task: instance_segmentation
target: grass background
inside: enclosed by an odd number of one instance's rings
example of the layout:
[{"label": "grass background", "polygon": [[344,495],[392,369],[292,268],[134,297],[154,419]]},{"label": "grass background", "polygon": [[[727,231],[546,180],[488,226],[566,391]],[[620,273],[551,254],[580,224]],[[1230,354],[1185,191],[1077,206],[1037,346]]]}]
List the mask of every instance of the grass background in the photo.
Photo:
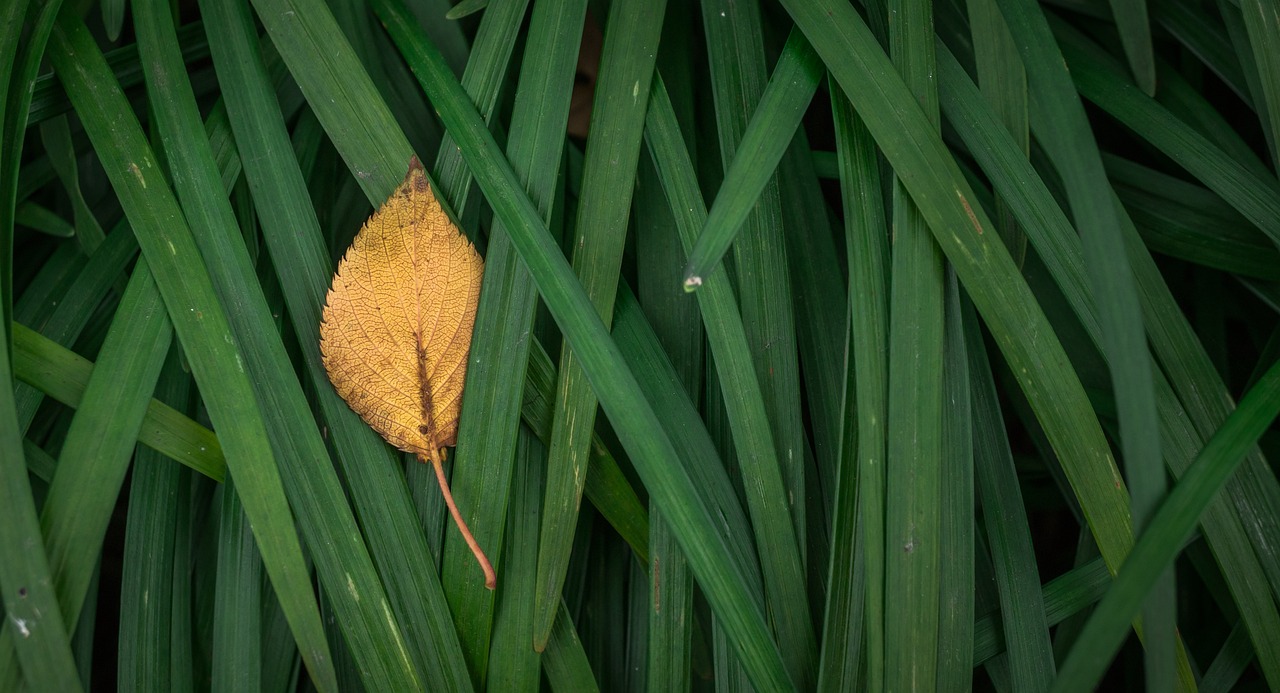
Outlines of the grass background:
[{"label": "grass background", "polygon": [[[1093,686],[1217,691],[1280,689],[1280,500],[1273,421],[1280,410],[1280,16],[1272,0],[1052,0],[765,1],[439,0],[15,0],[0,7],[0,462],[0,690],[706,690],[1083,690]],[[336,397],[319,362],[318,319],[334,264],[364,219],[397,186],[414,154],[487,263],[450,483],[459,506],[499,573],[492,593],[449,521],[431,470],[391,450]]]}]

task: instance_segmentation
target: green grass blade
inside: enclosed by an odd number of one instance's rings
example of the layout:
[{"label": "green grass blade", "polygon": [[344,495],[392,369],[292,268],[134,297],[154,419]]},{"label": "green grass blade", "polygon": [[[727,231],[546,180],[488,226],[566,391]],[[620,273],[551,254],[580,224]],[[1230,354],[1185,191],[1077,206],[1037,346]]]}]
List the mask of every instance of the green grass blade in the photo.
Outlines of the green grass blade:
[{"label": "green grass blade", "polygon": [[71,424],[40,517],[51,572],[64,619],[70,624],[76,624],[89,597],[108,525],[132,457],[137,435],[172,337],[172,329],[145,260],[137,266],[102,349],[101,363],[86,387],[84,399]]},{"label": "green grass blade", "polygon": [[[1010,138],[990,136],[998,132],[990,112],[979,107],[980,98],[954,59],[941,61],[944,111],[1021,218],[1024,228],[1095,344],[1101,341],[1100,328],[1088,295],[1075,234],[1065,216]],[[1226,392],[1186,321],[1174,318],[1181,313],[1150,258],[1134,240],[1136,235],[1126,230],[1126,242],[1136,274],[1152,343],[1163,364],[1173,372],[1172,383],[1181,390],[1176,396],[1162,375],[1156,381],[1166,462],[1175,475],[1183,473],[1201,445],[1201,437],[1185,423],[1189,417],[1197,429],[1209,431],[1229,413]],[[1228,507],[1215,504],[1205,516],[1204,526],[1236,599],[1245,603],[1242,614],[1262,640],[1278,628],[1276,609],[1247,586],[1267,579],[1245,533],[1245,527],[1259,528],[1269,516],[1252,509],[1249,523],[1230,515]],[[1253,483],[1240,485],[1260,489],[1276,483],[1266,475],[1252,473]],[[1239,508],[1255,503],[1233,486],[1228,489]],[[1179,396],[1188,404],[1185,412],[1178,401]],[[1251,470],[1257,462],[1251,461],[1244,471]],[[982,129],[970,126],[988,122]]]},{"label": "green grass blade", "polygon": [[[359,662],[372,657],[395,682],[425,677],[433,687],[464,688],[467,682],[457,641],[437,577],[420,566],[431,564],[428,548],[417,524],[403,480],[392,474],[367,472],[372,465],[390,469],[394,463],[384,442],[345,405],[332,389],[320,359],[318,334],[321,306],[332,275],[332,263],[296,161],[292,155],[281,114],[268,82],[247,11],[223,14],[228,4],[206,8],[223,20],[210,25],[216,65],[224,77],[230,120],[246,163],[245,170],[262,223],[263,237],[274,261],[311,384],[365,531],[363,543],[353,522],[341,531],[350,543],[332,565],[320,565],[321,571],[349,560],[364,600],[356,604],[338,599],[334,609],[348,615],[342,624]],[[382,579],[370,569],[368,553],[379,568]],[[394,624],[386,618],[387,607],[396,615]],[[346,609],[357,608],[358,617]]]},{"label": "green grass blade", "polygon": [[492,690],[523,691],[536,689],[540,683],[541,655],[532,646],[530,635],[533,626],[536,579],[538,517],[542,506],[545,469],[544,449],[527,429],[519,429],[515,456],[514,478],[505,537],[507,544],[504,551],[507,568],[500,586],[495,611],[488,672],[485,679]]},{"label": "green grass blade", "polygon": [[242,495],[266,564],[288,613],[311,671],[320,688],[334,688],[317,605],[303,565],[301,552],[260,413],[246,374],[237,363],[238,350],[194,242],[172,194],[160,176],[155,160],[106,65],[84,26],[71,16],[62,15],[51,41],[51,59],[70,95],[148,258],[177,333],[184,346],[214,422],[225,434],[223,441],[232,473],[240,475]]},{"label": "green grass blade", "polygon": [[1022,388],[1035,404],[1035,411],[1070,475],[1109,561],[1116,566],[1129,547],[1126,494],[1089,403],[1062,350],[1004,247],[978,231],[992,228],[984,211],[969,202],[975,197],[925,117],[895,74],[865,25],[852,10],[830,1],[808,5],[787,1],[786,6],[845,91],[858,96],[856,107],[897,173],[917,197],[928,202],[920,207],[980,314],[994,333]]},{"label": "green grass blade", "polygon": [[1146,0],[1109,0],[1123,49],[1136,82],[1147,95],[1155,95],[1157,86],[1156,63],[1153,50],[1151,25]]},{"label": "green grass blade", "polygon": [[[886,467],[896,471],[887,477],[885,511],[886,689],[891,690],[925,689],[943,684],[937,680],[940,635],[943,477],[944,303],[943,254],[929,232],[927,222],[900,177],[894,180],[892,191],[892,226],[894,234],[891,254],[888,345],[889,349]],[[939,127],[932,4],[919,0],[889,0],[889,45],[894,67],[936,133]]]},{"label": "green grass blade", "polygon": [[[11,340],[9,324],[13,321],[13,277],[14,217],[20,167],[34,84],[61,1],[51,0],[46,3],[29,3],[24,0],[16,0],[6,7],[0,23],[0,67],[5,75],[0,80],[0,98],[5,102],[0,108],[0,247],[4,254],[0,258],[0,326],[5,340]],[[25,25],[31,26],[23,39]]]},{"label": "green grass blade", "polygon": [[[843,94],[832,93],[842,203],[845,216],[846,253],[849,268],[848,307],[850,314],[846,360],[847,377],[842,416],[847,428],[842,456],[834,519],[831,586],[827,605],[819,686],[824,691],[845,690],[857,684],[860,655],[865,661],[867,690],[884,690],[884,558],[885,423],[887,416],[889,235],[883,202],[878,156],[871,136]],[[841,593],[852,586],[841,586],[837,576],[853,571],[860,557],[864,564],[865,586],[862,595],[848,594],[841,605]],[[865,654],[859,655],[854,644],[865,641]]]},{"label": "green grass blade", "polygon": [[85,254],[91,256],[105,238],[105,234],[84,198],[69,125],[66,117],[59,117],[40,123],[41,139],[51,163],[71,201],[77,239]]},{"label": "green grass blade", "polygon": [[973,632],[975,605],[975,563],[981,556],[975,556],[975,488],[974,419],[970,399],[973,377],[970,373],[966,332],[969,328],[962,322],[962,310],[966,300],[961,297],[954,274],[948,272],[945,301],[943,398],[945,405],[942,424],[943,452],[941,475],[942,485],[940,515],[940,607],[942,611],[939,620],[937,686],[939,690],[962,690],[972,686]]},{"label": "green grass blade", "polygon": [[971,396],[973,409],[976,473],[1000,601],[1000,618],[1009,655],[1010,680],[1016,690],[1032,693],[1047,690],[1055,672],[1055,666],[1032,538],[1015,466],[998,400],[998,395],[977,320],[971,309],[965,312],[966,343],[973,386]]},{"label": "green grass blade", "polygon": [[[83,270],[76,275],[63,295],[52,301],[54,306],[43,322],[36,322],[42,334],[62,345],[69,346],[76,340],[109,290],[138,251],[137,242],[127,224],[120,224],[99,247]],[[30,426],[42,399],[41,394],[20,386],[15,393],[20,423],[25,431]]]},{"label": "green grass blade", "polygon": [[362,598],[337,600],[334,605],[348,645],[370,686],[413,685],[421,675],[411,665],[397,625],[386,619],[387,600],[326,451],[305,396],[280,339],[229,201],[219,188],[220,179],[194,99],[180,77],[178,44],[164,4],[137,0],[134,12],[152,103],[175,175],[176,188],[213,278],[215,289],[230,308],[228,315],[234,333],[246,352],[246,367],[263,408],[265,420],[302,533],[308,541],[320,578],[333,591],[357,592]]},{"label": "green grass blade", "polygon": [[13,397],[8,344],[0,340],[0,382],[3,386],[0,396],[0,499],[9,510],[8,522],[0,523],[0,580],[6,624],[12,629],[26,630],[25,637],[15,639],[16,658],[4,657],[9,661],[0,667],[5,679],[14,684],[21,675],[32,688],[55,690],[79,690],[79,683],[69,644],[68,631],[64,623],[51,576],[49,561],[42,542],[39,523],[23,453],[23,437],[20,431]]},{"label": "green grass blade", "polygon": [[[805,649],[814,647],[811,633],[807,644],[803,636],[810,628],[803,568],[786,499],[786,491],[764,401],[764,393],[753,364],[749,340],[727,274],[707,276],[697,296],[743,477],[750,478],[746,499],[756,537],[765,588],[765,601],[773,606],[780,640],[786,639],[795,648],[791,662],[793,677],[805,672]],[[707,214],[671,103],[661,79],[654,79],[646,128],[650,153],[677,224],[680,241],[686,251],[692,247]]]},{"label": "green grass blade", "polygon": [[726,165],[724,180],[707,216],[707,220],[689,256],[683,281],[688,290],[695,290],[717,266],[744,225],[791,142],[790,136],[796,131],[822,76],[818,57],[799,30],[793,30],[736,148],[732,161]]},{"label": "green grass blade", "polygon": [[[1280,413],[1280,364],[1274,364],[1245,396],[1236,410],[1213,436],[1152,518],[1148,529],[1139,540],[1107,593],[1090,619],[1059,673],[1053,690],[1077,690],[1095,685],[1123,640],[1130,620],[1139,612],[1145,596],[1176,556],[1200,517],[1261,435]],[[1274,658],[1275,649],[1261,650],[1264,671],[1268,670],[1265,660]]]},{"label": "green grass blade", "polygon": [[261,689],[262,684],[262,564],[233,482],[229,480],[220,488],[218,549],[213,636],[213,662],[211,689],[215,693]]},{"label": "green grass blade", "polygon": [[[124,546],[125,559],[121,581],[119,652],[117,659],[117,685],[119,690],[173,690],[175,681],[172,650],[190,649],[190,641],[174,637],[175,606],[174,597],[174,576],[178,566],[186,567],[176,551],[178,527],[182,523],[179,486],[187,482],[180,467],[153,450],[140,448],[135,451]],[[157,397],[181,406],[190,399],[190,376],[182,371],[178,348],[171,347],[156,388]]]},{"label": "green grass blade", "polygon": [[1240,5],[1244,18],[1244,22],[1257,71],[1261,94],[1266,105],[1262,112],[1266,117],[1262,126],[1269,131],[1272,161],[1280,164],[1280,16],[1274,2],[1270,0],[1241,0]]},{"label": "green grass blade", "polygon": [[1071,74],[1081,94],[1163,152],[1231,204],[1276,243],[1280,245],[1280,189],[1264,175],[1265,168],[1256,159],[1240,161],[1228,156],[1206,138],[1118,76],[1106,60],[1102,59],[1075,32],[1059,31],[1065,56],[1071,67]]},{"label": "green grass blade", "polygon": [[586,693],[599,692],[599,687],[570,614],[562,602],[551,631],[543,657],[543,668],[553,690],[580,691]]},{"label": "green grass blade", "polygon": [[[576,274],[604,323],[610,325],[629,219],[650,83],[653,76],[666,1],[619,0],[610,7],[592,110],[590,134],[587,139],[571,261]],[[556,406],[548,447],[548,472],[539,544],[538,583],[535,612],[534,646],[545,647],[560,602],[585,475],[587,449],[598,403],[576,349],[567,343],[561,348],[556,387]]]},{"label": "green grass blade", "polygon": [[[1106,298],[1097,302],[1102,347],[1109,364],[1118,413],[1121,451],[1132,496],[1133,525],[1140,530],[1166,491],[1165,476],[1160,447],[1160,433],[1153,381],[1153,365],[1142,323],[1143,315],[1133,271],[1125,254],[1119,207],[1115,204],[1086,115],[1045,18],[1036,4],[1004,0],[999,4],[1019,45],[1026,68],[1037,135],[1061,174],[1082,241],[1086,273],[1093,295]],[[1173,685],[1176,634],[1172,590],[1162,590],[1147,610],[1147,684],[1163,691]],[[1145,5],[1122,9],[1112,2],[1131,66],[1144,90],[1154,94],[1155,82]],[[1188,671],[1181,672],[1186,687],[1194,687]]]},{"label": "green grass blade", "polygon": [[[18,323],[14,323],[14,353],[13,360],[16,377],[68,407],[78,408],[93,369],[93,363]],[[221,446],[213,432],[197,423],[163,402],[153,399],[149,404],[138,435],[139,442],[185,465],[215,481],[222,481],[227,469]]]}]

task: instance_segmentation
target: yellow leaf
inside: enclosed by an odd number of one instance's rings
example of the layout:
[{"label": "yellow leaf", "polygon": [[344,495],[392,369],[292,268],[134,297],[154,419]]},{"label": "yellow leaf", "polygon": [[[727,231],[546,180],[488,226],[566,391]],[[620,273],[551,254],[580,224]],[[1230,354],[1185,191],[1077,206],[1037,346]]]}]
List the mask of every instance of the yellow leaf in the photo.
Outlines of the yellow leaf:
[{"label": "yellow leaf", "polygon": [[414,156],[404,182],[365,224],[340,262],[327,297],[320,329],[323,364],[336,390],[355,412],[394,446],[432,464],[450,511],[485,572],[487,587],[495,587],[493,571],[456,508],[442,471],[443,448],[455,444],[468,356],[483,272],[483,260],[444,212],[431,189],[419,160]]}]

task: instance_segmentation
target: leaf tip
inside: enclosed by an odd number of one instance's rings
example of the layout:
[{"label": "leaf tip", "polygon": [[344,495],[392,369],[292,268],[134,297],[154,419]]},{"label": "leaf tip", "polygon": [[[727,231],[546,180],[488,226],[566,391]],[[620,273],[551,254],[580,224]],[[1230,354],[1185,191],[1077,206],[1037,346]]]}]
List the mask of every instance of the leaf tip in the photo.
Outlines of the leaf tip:
[{"label": "leaf tip", "polygon": [[686,277],[683,283],[683,287],[686,292],[694,292],[702,285],[703,281],[701,277],[697,275],[693,275]]}]

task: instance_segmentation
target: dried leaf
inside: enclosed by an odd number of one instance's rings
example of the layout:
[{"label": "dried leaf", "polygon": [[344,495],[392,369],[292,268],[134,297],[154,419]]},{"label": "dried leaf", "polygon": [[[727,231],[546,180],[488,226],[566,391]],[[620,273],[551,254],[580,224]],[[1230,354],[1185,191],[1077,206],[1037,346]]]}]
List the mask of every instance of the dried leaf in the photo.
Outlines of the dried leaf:
[{"label": "dried leaf", "polygon": [[431,189],[420,162],[414,156],[404,182],[365,224],[341,261],[328,294],[320,330],[323,364],[336,390],[352,409],[394,446],[433,464],[450,512],[485,571],[487,587],[495,587],[493,571],[456,508],[443,473],[443,448],[455,444],[468,356],[483,272],[483,260],[444,212]]}]

